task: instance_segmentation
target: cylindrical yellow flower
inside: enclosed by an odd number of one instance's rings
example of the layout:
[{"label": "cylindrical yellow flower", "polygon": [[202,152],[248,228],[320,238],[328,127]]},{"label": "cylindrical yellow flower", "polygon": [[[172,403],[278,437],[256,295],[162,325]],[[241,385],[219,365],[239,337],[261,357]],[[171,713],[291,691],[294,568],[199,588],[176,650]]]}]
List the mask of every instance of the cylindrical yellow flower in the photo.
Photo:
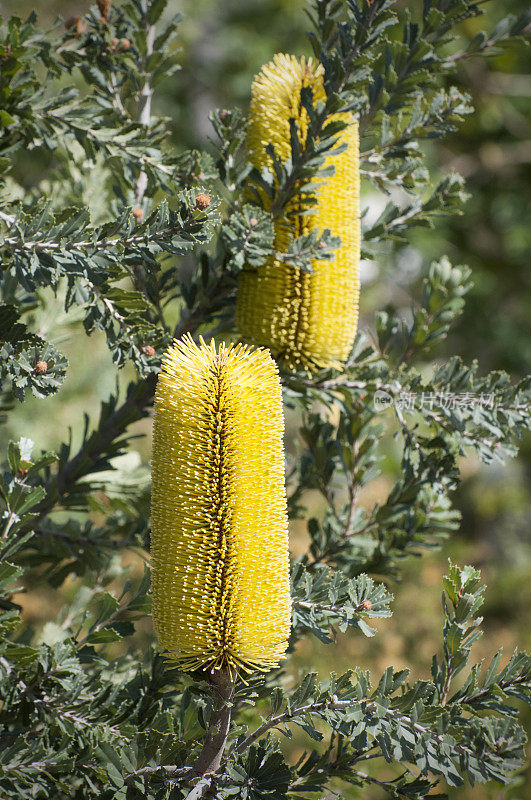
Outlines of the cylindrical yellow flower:
[{"label": "cylindrical yellow flower", "polygon": [[[301,216],[297,213],[304,207],[302,199],[296,198],[290,202],[283,218],[275,223],[275,250],[279,253],[286,252],[290,238],[309,233],[312,229],[329,230],[342,241],[333,262],[314,260],[312,274],[273,258],[258,268],[246,268],[240,273],[235,323],[244,339],[270,347],[277,360],[288,369],[311,369],[316,366],[337,366],[348,358],[357,328],[359,294],[360,222],[359,136],[357,124],[349,113],[334,116],[350,123],[339,136],[339,141],[348,145],[345,152],[327,157],[325,166],[333,165],[336,171],[317,191],[317,203],[312,214]],[[277,53],[272,62],[264,66],[253,82],[248,127],[248,146],[251,163],[257,168],[271,167],[271,158],[265,150],[270,142],[282,163],[291,155],[290,138],[290,118],[295,119],[301,140],[305,140],[309,116],[299,100],[303,86],[312,87],[314,103],[325,100],[322,66],[311,60]]]},{"label": "cylindrical yellow flower", "polygon": [[277,367],[268,352],[243,345],[196,345],[189,336],[172,345],[164,357],[156,391],[152,467],[152,576],[153,618],[161,647],[167,651],[168,657],[183,669],[267,670],[277,665],[286,650],[290,627],[289,565],[284,467],[282,397]]}]

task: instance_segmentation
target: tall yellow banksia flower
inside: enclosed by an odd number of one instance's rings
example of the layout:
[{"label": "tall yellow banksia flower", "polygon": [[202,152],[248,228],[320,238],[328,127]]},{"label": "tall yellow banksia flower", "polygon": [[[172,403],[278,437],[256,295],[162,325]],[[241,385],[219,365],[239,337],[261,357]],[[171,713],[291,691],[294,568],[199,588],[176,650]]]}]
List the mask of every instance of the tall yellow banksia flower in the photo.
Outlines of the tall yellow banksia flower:
[{"label": "tall yellow banksia flower", "polygon": [[[290,266],[275,257],[256,269],[246,268],[240,274],[235,322],[244,339],[271,348],[276,358],[288,369],[311,369],[316,366],[337,366],[348,358],[357,328],[359,295],[360,217],[359,139],[357,124],[350,114],[339,114],[334,117],[344,119],[349,123],[338,139],[347,145],[346,152],[328,157],[324,166],[334,165],[335,173],[318,190],[314,213],[302,216],[296,215],[304,206],[302,198],[296,198],[288,205],[284,218],[275,223],[275,249],[279,254],[287,251],[289,238],[309,233],[312,229],[329,230],[342,241],[333,262],[314,260],[312,273]],[[296,120],[301,140],[305,141],[308,125],[308,113],[300,104],[301,87],[308,86],[312,88],[314,102],[325,100],[322,66],[311,60],[277,53],[272,62],[264,66],[253,82],[248,127],[248,145],[251,163],[257,168],[271,167],[271,158],[265,150],[270,142],[282,163],[290,156],[290,117]]]},{"label": "tall yellow banksia flower", "polygon": [[189,336],[172,345],[164,357],[156,391],[152,467],[152,577],[153,617],[160,644],[175,663],[185,670],[227,668],[233,671],[267,670],[277,665],[286,650],[290,627],[289,565],[284,467],[282,398],[277,368],[268,352],[243,345],[196,345]]}]

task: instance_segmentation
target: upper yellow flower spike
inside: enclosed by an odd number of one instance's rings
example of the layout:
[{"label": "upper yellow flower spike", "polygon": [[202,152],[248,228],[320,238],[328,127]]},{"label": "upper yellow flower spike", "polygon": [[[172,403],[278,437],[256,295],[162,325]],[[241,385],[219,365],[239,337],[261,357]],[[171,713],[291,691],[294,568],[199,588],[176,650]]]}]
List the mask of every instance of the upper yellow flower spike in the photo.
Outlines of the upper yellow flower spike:
[{"label": "upper yellow flower spike", "polygon": [[[346,152],[328,157],[324,166],[334,165],[336,173],[319,188],[314,213],[299,217],[296,212],[305,206],[297,197],[288,204],[284,218],[275,224],[275,250],[280,253],[287,251],[290,236],[297,237],[316,228],[320,231],[328,229],[342,240],[333,262],[314,261],[312,274],[273,258],[257,269],[247,268],[240,274],[235,322],[244,339],[270,347],[280,363],[288,369],[305,369],[310,372],[315,366],[337,366],[348,358],[357,328],[359,295],[360,221],[359,137],[357,124],[350,114],[335,115],[350,122],[338,140],[348,145]],[[300,139],[305,141],[309,117],[300,102],[301,87],[312,87],[314,102],[325,100],[322,66],[311,60],[277,53],[272,62],[264,66],[253,82],[248,131],[248,145],[251,163],[259,170],[272,165],[265,148],[270,142],[282,163],[291,155],[289,118],[294,118],[298,126]]]},{"label": "upper yellow flower spike", "polygon": [[227,668],[232,671],[270,670],[285,654],[290,628],[289,563],[284,468],[282,398],[277,368],[268,352],[243,345],[196,345],[189,336],[174,342],[165,355],[156,390],[152,466],[152,574],[153,618],[161,646],[180,667],[187,670]]}]

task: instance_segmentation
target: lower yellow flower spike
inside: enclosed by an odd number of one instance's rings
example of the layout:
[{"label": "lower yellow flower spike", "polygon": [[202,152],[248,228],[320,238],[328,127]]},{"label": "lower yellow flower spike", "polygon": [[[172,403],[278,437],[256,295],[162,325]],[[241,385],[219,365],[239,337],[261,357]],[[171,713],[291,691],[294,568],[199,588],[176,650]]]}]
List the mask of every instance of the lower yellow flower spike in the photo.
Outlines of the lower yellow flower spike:
[{"label": "lower yellow flower spike", "polygon": [[290,628],[289,560],[284,469],[282,397],[277,367],[267,351],[254,349],[246,345],[196,345],[189,336],[171,345],[164,357],[156,391],[152,459],[152,577],[153,617],[159,641],[171,660],[184,670],[228,668],[239,672],[266,671],[277,665],[285,654]]},{"label": "lower yellow flower spike", "polygon": [[[246,268],[240,273],[235,324],[245,340],[270,347],[277,360],[288,370],[304,369],[310,372],[316,367],[338,366],[348,358],[357,329],[359,296],[360,220],[359,134],[357,124],[349,114],[337,114],[332,119],[342,118],[349,122],[338,141],[347,145],[346,151],[326,159],[325,166],[334,165],[335,173],[319,187],[313,214],[301,216],[297,213],[304,208],[304,201],[296,197],[290,203],[283,218],[275,223],[275,250],[279,253],[287,252],[290,237],[297,237],[316,229],[322,232],[327,229],[341,238],[341,246],[336,252],[334,261],[313,261],[313,274],[291,266],[274,257],[258,268]],[[325,100],[322,66],[311,60],[277,53],[272,62],[264,66],[253,82],[248,129],[249,160],[258,169],[271,166],[272,160],[265,148],[270,142],[282,163],[290,156],[290,117],[296,120],[301,141],[305,140],[309,117],[300,102],[301,87],[311,87],[315,103]]]}]

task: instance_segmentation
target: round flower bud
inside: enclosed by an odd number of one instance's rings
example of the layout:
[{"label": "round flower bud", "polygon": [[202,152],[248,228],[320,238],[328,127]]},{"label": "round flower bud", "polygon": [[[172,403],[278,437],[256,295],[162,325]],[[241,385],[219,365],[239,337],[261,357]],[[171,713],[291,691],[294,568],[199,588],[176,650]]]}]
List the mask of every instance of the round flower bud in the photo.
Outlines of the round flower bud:
[{"label": "round flower bud", "polygon": [[74,29],[75,33],[75,37],[78,38],[87,31],[87,24],[81,17],[77,16],[73,16],[65,21],[65,29],[67,30]]},{"label": "round flower bud", "polygon": [[206,210],[210,206],[211,200],[210,195],[202,192],[197,195],[196,202],[196,208],[200,210]]},{"label": "round flower bud", "polygon": [[97,0],[97,5],[101,15],[103,21],[107,21],[110,12],[111,4],[111,0]]}]

